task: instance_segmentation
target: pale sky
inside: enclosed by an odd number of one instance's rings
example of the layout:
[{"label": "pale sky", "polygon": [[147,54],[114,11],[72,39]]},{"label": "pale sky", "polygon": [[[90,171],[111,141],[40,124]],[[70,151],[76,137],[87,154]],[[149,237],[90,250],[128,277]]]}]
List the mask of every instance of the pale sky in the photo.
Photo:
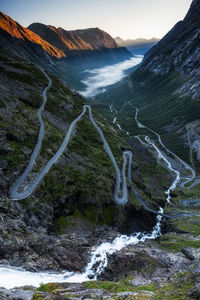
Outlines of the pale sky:
[{"label": "pale sky", "polygon": [[17,21],[25,27],[34,22],[38,22],[63,28],[67,30],[78,29],[82,29],[92,27],[98,27],[106,31],[114,37],[119,36],[124,39],[131,38],[149,38],[154,37],[161,38],[174,26],[176,22],[183,19],[189,8],[193,0],[0,0],[0,10],[8,15]]}]

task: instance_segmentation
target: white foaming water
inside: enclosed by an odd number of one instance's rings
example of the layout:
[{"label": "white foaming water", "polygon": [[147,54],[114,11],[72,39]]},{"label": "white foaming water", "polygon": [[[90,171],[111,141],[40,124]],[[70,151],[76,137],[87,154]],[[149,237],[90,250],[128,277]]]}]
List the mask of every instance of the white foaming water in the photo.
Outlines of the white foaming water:
[{"label": "white foaming water", "polygon": [[[37,272],[37,273],[25,271],[25,270],[21,268],[17,268],[2,266],[0,266],[0,286],[6,288],[12,288],[21,286],[26,285],[32,285],[38,287],[41,283],[58,282],[82,282],[91,280],[91,275],[94,281],[97,277],[104,270],[108,263],[108,255],[120,250],[126,246],[131,245],[135,245],[146,240],[154,239],[161,235],[161,221],[162,217],[158,215],[157,218],[157,222],[151,233],[147,234],[139,232],[134,234],[130,236],[122,235],[116,238],[110,243],[103,243],[94,250],[91,254],[91,259],[83,273],[77,273],[67,272],[57,273]],[[163,209],[161,207],[159,212],[163,213]]]},{"label": "white foaming water", "polygon": [[[168,169],[175,174],[175,178],[171,185],[170,186],[165,193],[167,196],[166,200],[167,200],[168,204],[171,200],[171,191],[173,191],[177,186],[181,179],[180,174],[178,171],[173,168],[171,163],[170,162],[164,155],[160,150],[155,144],[156,143],[152,142],[148,136],[146,136],[145,139],[146,142],[155,149],[158,154],[158,158],[163,160],[166,164]],[[158,140],[161,146],[168,152],[172,154],[177,157],[176,155],[166,148],[161,139],[160,135],[156,132],[138,121],[138,115],[139,111],[137,107],[135,107],[136,111],[135,118],[135,120],[139,128],[144,128],[153,133],[158,137]],[[137,138],[141,143],[145,145],[145,143],[139,138],[141,137],[137,137]],[[128,100],[129,105],[132,106],[132,105]],[[181,163],[183,163],[183,162],[180,158]]]},{"label": "white foaming water", "polygon": [[[157,217],[157,222],[155,226],[150,234],[140,233],[142,232],[136,233],[135,232],[132,236],[122,235],[114,239],[115,240],[111,243],[104,243],[102,244],[92,253],[91,260],[86,269],[86,274],[95,276],[94,277],[94,279],[97,279],[97,276],[102,273],[103,269],[104,270],[108,263],[108,254],[110,255],[117,251],[118,251],[125,247],[129,245],[135,245],[146,240],[150,239],[154,239],[159,236],[161,235],[161,220],[162,218],[159,214]],[[163,209],[161,207],[159,211],[159,212],[163,213]],[[94,265],[96,268],[96,270],[94,270]]]},{"label": "white foaming water", "polygon": [[86,90],[78,92],[83,95],[85,97],[93,97],[105,91],[105,89],[104,88],[117,82],[121,80],[127,75],[125,71],[128,69],[133,67],[137,65],[142,61],[143,57],[142,55],[137,55],[137,56],[119,63],[101,68],[92,70],[87,70],[87,73],[90,73],[89,77],[82,81],[86,86]]},{"label": "white foaming water", "polygon": [[[108,256],[128,245],[135,245],[149,239],[154,239],[161,234],[161,222],[162,216],[158,215],[157,218],[157,223],[150,234],[140,233],[142,232],[136,233],[130,236],[122,235],[118,237],[111,243],[103,243],[91,252],[91,259],[89,263],[86,267],[85,272],[81,273],[66,272],[58,273],[36,272],[38,273],[29,272],[19,268],[0,266],[0,286],[7,288],[13,288],[17,286],[30,285],[38,286],[42,283],[55,282],[82,282],[92,280],[89,278],[97,279],[98,275],[102,273],[108,263]],[[129,170],[131,166],[132,154],[130,151],[124,151],[123,156],[124,161],[122,170],[123,184],[123,195],[121,199],[118,196],[120,185],[120,173],[119,168],[107,143],[100,128],[98,127],[93,118],[90,106],[86,105],[83,107],[83,111],[70,125],[72,130],[75,123],[83,116],[87,109],[88,109],[90,119],[100,135],[103,142],[105,150],[110,157],[115,167],[116,175],[117,176],[114,196],[117,203],[126,203],[127,199],[127,191],[125,170],[126,170],[127,159],[129,159]],[[111,112],[117,111],[110,105]],[[120,130],[123,130],[119,124],[116,124]],[[70,129],[68,135],[67,143],[70,137]],[[163,209],[161,208],[158,212],[163,213]],[[130,177],[129,179],[130,184],[132,184]],[[60,155],[62,148],[58,154]],[[170,188],[173,187],[174,182]],[[171,188],[169,191],[169,196],[170,194]]]},{"label": "white foaming water", "polygon": [[121,124],[116,124],[119,130],[122,130],[121,126],[119,125]]},{"label": "white foaming water", "polygon": [[[156,135],[160,144],[168,154],[170,154],[177,160],[178,160],[183,167],[191,172],[191,177],[185,179],[187,180],[180,184],[181,187],[183,187],[188,183],[193,181],[196,175],[194,169],[189,165],[173,152],[166,147],[163,143],[159,134],[150,128],[146,126],[140,122],[138,120],[138,115],[139,111],[137,107],[133,106],[130,102],[131,101],[126,102],[132,107],[133,107],[136,109],[135,120],[138,126],[138,127],[147,129],[149,131]],[[190,187],[192,187],[191,185]]]},{"label": "white foaming water", "polygon": [[166,199],[168,203],[171,201],[171,197],[170,193],[175,189],[177,185],[180,181],[180,174],[177,170],[173,169],[172,165],[171,164],[158,148],[149,138],[149,137],[146,136],[145,138],[146,142],[154,148],[158,154],[158,158],[163,160],[166,164],[168,169],[175,174],[175,178],[171,185],[167,190],[165,193],[166,193],[167,197],[167,199]]}]

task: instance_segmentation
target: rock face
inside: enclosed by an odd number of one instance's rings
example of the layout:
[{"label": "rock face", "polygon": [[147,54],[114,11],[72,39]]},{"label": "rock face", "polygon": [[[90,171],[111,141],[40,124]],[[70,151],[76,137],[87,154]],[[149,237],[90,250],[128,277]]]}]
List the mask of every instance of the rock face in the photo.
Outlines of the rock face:
[{"label": "rock face", "polygon": [[154,73],[163,75],[168,73],[173,70],[183,76],[189,77],[183,87],[179,89],[179,93],[190,97],[196,99],[200,97],[200,85],[199,80],[200,70],[200,47],[199,43],[200,35],[200,24],[199,20],[200,10],[200,3],[198,0],[194,0],[191,5],[190,9],[183,21],[178,22],[168,34],[155,46],[147,52],[144,63],[142,65],[141,70],[153,71]]},{"label": "rock face", "polygon": [[135,281],[132,282],[132,286],[142,285],[142,283],[146,284],[155,281],[163,282],[168,280],[168,279],[178,272],[182,272],[187,270],[188,266],[191,265],[191,260],[180,253],[171,253],[160,249],[147,242],[148,243],[138,245],[134,247],[128,247],[124,248],[120,251],[113,254],[109,261],[109,263],[104,272],[101,274],[99,279],[108,280],[118,280],[122,278],[127,276],[131,271],[135,276]]}]

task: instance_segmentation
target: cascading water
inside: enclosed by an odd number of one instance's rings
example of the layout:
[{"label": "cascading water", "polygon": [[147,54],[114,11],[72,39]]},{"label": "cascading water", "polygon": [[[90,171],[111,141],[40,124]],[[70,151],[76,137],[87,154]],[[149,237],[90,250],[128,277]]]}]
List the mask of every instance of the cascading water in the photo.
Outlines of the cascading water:
[{"label": "cascading water", "polygon": [[[146,126],[139,121],[138,122],[138,117],[139,109],[131,104],[129,100],[127,103],[136,110],[135,116],[135,120],[139,128],[144,128],[150,132],[157,136],[158,140],[158,141],[161,146],[166,152],[167,153],[172,155],[185,169],[190,171],[191,173],[191,177],[190,177],[185,181],[182,184],[181,182],[181,187],[184,187],[187,183],[192,182],[195,178],[195,172],[193,168],[184,161],[178,156],[166,147],[163,143],[160,135],[156,132],[147,126]],[[171,170],[171,171],[175,172],[172,170]]]},{"label": "cascading water", "polygon": [[152,142],[148,136],[146,136],[145,139],[145,141],[155,149],[158,154],[158,159],[162,160],[166,163],[167,167],[171,172],[175,174],[175,178],[171,185],[167,190],[165,193],[166,193],[167,197],[167,202],[170,203],[171,199],[171,194],[170,196],[171,191],[173,191],[176,187],[180,181],[180,173],[176,170],[174,168],[173,169],[171,164],[158,148],[155,144],[155,143]]},{"label": "cascading water", "polygon": [[[35,273],[26,271],[21,268],[17,268],[2,266],[0,266],[0,286],[7,288],[13,288],[17,286],[29,285],[33,285],[37,287],[42,283],[57,282],[82,282],[91,280],[91,278],[94,280],[103,272],[106,267],[108,263],[108,256],[121,249],[129,245],[135,245],[139,243],[147,240],[154,239],[161,235],[161,220],[162,218],[159,214],[157,217],[157,222],[151,233],[147,234],[141,232],[135,233],[131,236],[121,235],[116,238],[110,243],[103,243],[99,246],[95,250],[91,252],[91,257],[90,261],[86,267],[85,272],[81,273],[63,272],[58,274],[54,273],[40,272]],[[160,213],[164,213],[161,207],[160,209]]]},{"label": "cascading water", "polygon": [[[24,285],[30,285],[39,286],[40,283],[57,282],[81,282],[91,280],[95,280],[104,270],[108,264],[108,256],[114,253],[129,245],[134,245],[147,240],[154,239],[160,235],[161,235],[161,224],[162,216],[165,216],[161,207],[158,212],[153,211],[143,204],[147,209],[157,214],[157,221],[151,233],[141,233],[143,232],[134,233],[130,236],[124,235],[120,235],[111,242],[103,243],[91,252],[91,258],[83,273],[73,273],[68,271],[57,274],[54,273],[40,272],[35,273],[26,271],[20,268],[0,266],[0,286],[7,288],[11,288]],[[114,196],[117,203],[126,203],[127,199],[127,190],[125,170],[126,170],[127,158],[129,159],[128,174],[128,179],[133,192],[135,193],[131,178],[131,170],[132,152],[128,151],[124,151],[123,156],[124,159],[122,172],[123,184],[122,191],[123,189],[123,195],[121,199],[118,196],[120,185],[120,173],[119,168],[99,126],[97,125],[92,116],[91,106],[85,105],[81,114],[73,121],[63,142],[63,143],[55,155],[47,164],[35,182],[35,186],[30,187],[22,193],[17,191],[31,170],[32,166],[24,172],[18,181],[11,187],[11,196],[13,195],[13,200],[20,200],[25,198],[32,193],[35,187],[43,178],[48,171],[64,150],[70,138],[71,132],[75,124],[79,121],[86,111],[88,109],[90,119],[100,136],[104,145],[104,148],[112,161],[115,168],[116,176],[116,182]],[[41,113],[45,104],[46,92],[52,83],[48,77],[49,81],[49,85],[44,91],[43,96],[44,100],[43,107],[39,112],[41,127],[42,125]],[[169,195],[171,190],[178,183],[174,181],[169,189],[166,193]],[[38,139],[40,144],[35,147],[41,147],[42,138]],[[110,106],[111,113],[115,111],[111,104]],[[120,130],[123,130],[119,124],[116,124]],[[33,161],[35,161],[37,154],[34,157]],[[146,142],[151,143],[147,138]],[[157,147],[153,143],[152,147]],[[170,163],[164,158],[166,163]],[[143,126],[141,123],[137,126]]]}]

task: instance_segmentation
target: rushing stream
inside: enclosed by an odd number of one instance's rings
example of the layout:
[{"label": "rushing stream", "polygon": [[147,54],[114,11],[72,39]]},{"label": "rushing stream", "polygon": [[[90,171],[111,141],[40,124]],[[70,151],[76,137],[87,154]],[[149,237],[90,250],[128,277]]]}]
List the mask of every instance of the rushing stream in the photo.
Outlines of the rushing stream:
[{"label": "rushing stream", "polygon": [[[141,232],[135,233],[131,236],[121,235],[113,240],[113,242],[109,243],[103,243],[94,250],[91,254],[91,258],[83,273],[76,273],[65,271],[67,272],[58,273],[36,272],[38,273],[30,272],[26,271],[21,268],[17,268],[2,266],[0,266],[0,286],[7,288],[13,288],[17,286],[29,285],[33,285],[37,287],[42,283],[57,282],[80,282],[89,281],[91,277],[95,280],[100,273],[104,270],[108,263],[108,255],[120,250],[126,246],[131,245],[135,245],[146,240],[154,239],[160,235],[161,235],[161,220],[162,218],[159,214],[157,217],[157,222],[155,226],[150,234],[145,234]],[[160,210],[161,214],[163,211],[161,208]]]},{"label": "rushing stream", "polygon": [[[181,187],[183,187],[188,183],[193,181],[195,177],[195,173],[194,169],[179,157],[173,152],[166,147],[163,143],[160,135],[156,132],[150,128],[138,121],[138,117],[139,109],[131,104],[129,100],[128,103],[128,104],[136,109],[135,120],[138,126],[138,127],[143,128],[152,133],[158,138],[158,141],[160,145],[164,150],[166,153],[171,154],[187,171],[188,169],[191,174],[191,175],[187,180],[182,183],[181,182]],[[178,184],[181,178],[179,178],[177,177],[180,177],[180,174],[178,175],[177,171],[173,169],[169,161],[167,160],[166,162],[166,156],[164,159],[167,164],[168,164],[169,168],[172,172],[176,174],[177,178],[178,182],[177,182]],[[158,151],[160,149],[154,147],[155,145],[156,144],[152,145],[158,153]],[[160,150],[159,152],[161,153]],[[160,157],[160,154],[159,155]]]},{"label": "rushing stream", "polygon": [[[141,233],[143,232],[134,233],[130,236],[124,235],[120,235],[111,242],[103,243],[91,252],[91,258],[83,273],[75,273],[66,271],[61,273],[35,272],[28,272],[21,268],[16,268],[8,266],[0,266],[0,286],[7,288],[11,288],[24,285],[30,285],[39,286],[40,283],[57,282],[80,282],[97,279],[98,275],[101,274],[108,264],[108,256],[128,245],[135,245],[146,240],[153,239],[161,235],[161,224],[162,216],[165,216],[161,207],[157,213],[143,204],[145,208],[157,214],[157,221],[151,233]],[[109,156],[115,168],[116,177],[116,181],[114,193],[114,199],[119,204],[125,204],[128,200],[126,178],[127,177],[133,193],[137,196],[137,193],[134,188],[131,177],[132,152],[127,150],[123,152],[123,160],[122,177],[123,181],[122,186],[122,192],[123,196],[120,199],[119,194],[121,179],[121,173],[110,148],[100,128],[93,119],[91,107],[88,105],[84,105],[82,113],[72,122],[65,138],[61,146],[56,153],[40,173],[37,178],[34,179],[31,185],[26,187],[24,191],[18,192],[32,168],[40,148],[44,134],[44,126],[41,115],[46,102],[46,93],[51,84],[51,80],[45,72],[43,72],[49,81],[48,85],[43,92],[43,97],[44,101],[41,107],[38,111],[38,117],[41,125],[37,143],[29,164],[27,168],[11,188],[10,193],[12,200],[18,200],[23,199],[29,196],[34,190],[54,163],[64,151],[68,143],[74,126],[82,117],[87,111],[91,122],[98,132],[104,145],[105,150]],[[175,172],[176,178],[166,192],[168,202],[170,199],[170,191],[175,188],[180,180],[180,173],[172,168],[170,162],[162,154],[156,145],[146,136],[145,141],[149,144],[154,147],[158,154],[166,163],[169,170]],[[136,121],[139,127],[145,126],[138,121]],[[114,113],[115,111],[110,104],[111,113]],[[122,130],[120,124],[116,123],[119,129]],[[126,168],[128,162],[128,172],[126,176]],[[115,117],[115,123],[118,119]]]}]

